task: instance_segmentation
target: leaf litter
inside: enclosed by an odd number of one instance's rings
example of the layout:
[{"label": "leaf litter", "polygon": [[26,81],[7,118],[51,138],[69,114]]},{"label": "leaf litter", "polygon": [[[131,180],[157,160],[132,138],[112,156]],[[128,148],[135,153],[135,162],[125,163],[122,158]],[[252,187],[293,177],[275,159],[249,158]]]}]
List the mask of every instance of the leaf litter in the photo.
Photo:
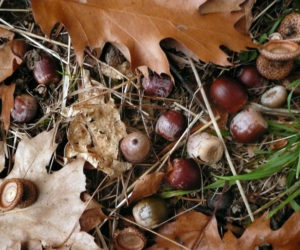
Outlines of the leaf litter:
[{"label": "leaf litter", "polygon": [[[132,69],[145,66],[158,73],[165,73],[170,74],[168,61],[160,46],[160,42],[166,38],[173,38],[180,44],[179,49],[190,55],[194,54],[203,61],[223,65],[231,65],[227,60],[227,56],[220,48],[220,44],[236,51],[244,50],[248,47],[255,47],[248,36],[240,33],[234,28],[234,24],[244,15],[243,11],[232,12],[228,10],[232,8],[236,9],[237,1],[230,1],[229,8],[223,10],[222,6],[217,6],[218,13],[212,13],[205,15],[199,15],[199,8],[206,0],[175,0],[171,2],[166,0],[156,1],[145,0],[132,2],[128,0],[116,1],[105,0],[100,2],[96,0],[78,1],[72,1],[46,0],[42,2],[38,0],[31,0],[35,20],[40,25],[45,34],[49,36],[54,25],[59,22],[63,23],[71,36],[73,45],[79,62],[83,62],[83,51],[86,46],[102,49],[105,42],[112,42],[122,53],[131,64]],[[182,6],[177,10],[176,6]],[[62,11],[57,12],[58,8]]]},{"label": "leaf litter", "polygon": [[[88,72],[84,71],[78,94],[78,100],[63,110],[62,114],[64,119],[71,121],[67,131],[68,141],[65,151],[66,166],[50,174],[45,170],[57,145],[53,143],[55,132],[43,132],[34,138],[22,140],[19,144],[15,158],[15,165],[12,171],[5,179],[22,176],[36,182],[41,193],[36,203],[30,207],[3,213],[2,227],[6,229],[6,219],[16,231],[19,238],[12,235],[14,230],[2,230],[4,242],[0,242],[6,249],[9,243],[9,249],[21,249],[25,241],[29,249],[53,249],[99,249],[90,235],[80,231],[89,231],[108,219],[115,223],[115,218],[106,216],[102,211],[102,206],[92,200],[91,195],[81,201],[80,196],[85,189],[85,178],[83,171],[84,159],[96,169],[111,177],[112,184],[122,181],[123,186],[125,170],[136,171],[130,164],[121,160],[118,146],[121,139],[127,134],[125,125],[121,120],[119,111],[115,106],[114,100],[105,94],[110,90],[103,84],[91,79]],[[162,50],[158,45],[163,38],[167,37],[164,31],[162,36],[148,32],[137,45],[121,32],[117,38],[109,34],[103,34],[106,40],[101,40],[99,34],[94,34],[89,30],[97,27],[112,27],[113,32],[117,29],[112,21],[111,14],[117,12],[114,8],[109,11],[109,7],[129,7],[121,10],[125,13],[114,15],[120,20],[127,20],[131,15],[139,21],[120,30],[131,30],[136,39],[145,33],[137,34],[142,30],[148,30],[145,20],[137,14],[143,0],[135,6],[105,1],[101,3],[92,0],[84,1],[38,1],[32,0],[34,13],[37,21],[48,35],[56,22],[61,21],[70,33],[78,60],[82,62],[84,46],[103,48],[105,41],[112,41],[131,63],[132,68],[146,65],[155,71],[169,73],[169,65]],[[263,216],[255,220],[245,231],[241,237],[237,238],[229,231],[220,236],[216,217],[193,211],[177,216],[175,220],[160,227],[152,249],[176,249],[174,245],[159,236],[164,236],[185,246],[197,249],[249,249],[266,244],[271,244],[274,249],[296,249],[299,244],[298,220],[299,212],[295,212],[280,229],[275,231],[270,228],[270,220]],[[230,42],[237,41],[228,47],[233,50],[240,50],[252,44],[248,37],[243,36],[233,28],[246,12],[246,19],[252,20],[251,9],[255,1],[238,1],[226,1],[226,8],[218,6],[221,1],[187,1],[183,11],[186,23],[170,28],[165,22],[169,16],[178,17],[173,14],[177,11],[167,1],[155,2],[154,8],[145,8],[143,13],[154,23],[169,31],[170,36],[182,42],[186,47],[174,43],[176,48],[189,54],[188,48],[204,61],[227,65],[226,56],[219,48],[220,45],[227,45],[228,39],[217,36],[210,49],[210,53],[201,54],[193,43],[185,40],[184,35],[189,34],[191,21],[188,15],[194,18],[199,6],[203,16],[199,17],[206,25],[214,20],[217,24],[214,32],[219,33],[225,30],[229,31]],[[133,202],[156,193],[163,183],[163,173],[157,172],[135,180],[133,191],[129,201]],[[103,74],[114,79],[121,79],[120,75],[125,74],[131,78],[127,60],[123,65],[113,65],[101,70]],[[34,205],[38,208],[34,213],[41,215],[43,210],[49,210],[49,217],[44,217],[40,227],[30,230],[35,227],[31,224],[42,216],[32,218]],[[100,12],[110,16],[107,20],[96,17],[93,22],[85,23]],[[65,16],[54,10],[61,9],[66,5],[70,6]],[[222,27],[217,19],[222,17],[230,28]],[[88,32],[74,32],[82,23]],[[167,9],[166,13],[152,11],[162,6]],[[81,20],[75,14],[79,9],[85,13]],[[46,10],[49,15],[49,20],[40,20]],[[13,218],[17,217],[21,221],[25,221],[24,225],[19,226]],[[121,74],[110,73],[111,66],[115,67]],[[206,30],[198,29],[195,33],[199,32],[207,38]],[[226,129],[227,114],[222,128]],[[148,11],[156,12],[156,16],[149,15]],[[11,106],[7,104],[6,117]],[[20,156],[28,155],[30,159],[24,159]],[[45,227],[50,229],[50,234],[46,233]],[[147,38],[152,43],[148,47]],[[9,121],[4,124],[9,129]],[[240,4],[247,3],[246,8]],[[41,166],[33,168],[32,164]],[[85,15],[89,10],[91,15]],[[13,90],[9,96],[13,97]],[[71,201],[66,205],[66,200]],[[64,183],[63,186],[56,183]],[[176,199],[181,200],[179,195]]]},{"label": "leaf litter", "polygon": [[1,211],[0,222],[0,249],[8,249],[18,242],[22,244],[38,240],[40,249],[43,247],[57,247],[63,249],[78,249],[78,246],[86,245],[89,249],[100,249],[94,242],[92,237],[86,233],[80,232],[79,219],[86,207],[86,203],[82,202],[80,198],[81,192],[85,191],[85,176],[83,172],[84,161],[79,159],[67,165],[60,170],[52,173],[47,173],[46,167],[49,163],[57,146],[55,139],[56,129],[47,132],[43,132],[31,139],[25,138],[20,142],[16,153],[14,166],[12,170],[6,178],[1,180],[1,183],[5,180],[13,178],[24,178],[32,182],[37,186],[38,192],[38,198],[36,202],[27,208],[14,209],[6,212]]},{"label": "leaf litter", "polygon": [[68,142],[65,148],[65,156],[68,163],[74,158],[80,158],[84,159],[88,162],[95,168],[102,171],[112,177],[120,176],[120,174],[132,167],[131,163],[122,162],[118,160],[119,152],[119,143],[121,139],[127,135],[125,124],[121,121],[119,112],[115,107],[114,100],[110,98],[106,101],[106,95],[103,94],[104,86],[90,78],[88,71],[84,71],[82,82],[82,93],[79,94],[78,103],[75,103],[65,111],[68,117],[72,117],[74,118],[69,127],[68,132]]}]

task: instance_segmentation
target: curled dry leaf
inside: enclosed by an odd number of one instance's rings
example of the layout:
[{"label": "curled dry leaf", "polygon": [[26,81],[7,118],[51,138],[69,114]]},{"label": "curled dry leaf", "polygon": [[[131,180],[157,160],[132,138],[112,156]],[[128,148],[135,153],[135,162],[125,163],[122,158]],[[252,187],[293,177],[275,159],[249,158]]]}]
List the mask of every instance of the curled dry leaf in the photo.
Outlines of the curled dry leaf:
[{"label": "curled dry leaf", "polygon": [[158,190],[163,179],[165,175],[165,173],[161,172],[154,172],[156,173],[149,174],[143,177],[138,179],[134,187],[132,194],[129,199],[130,203],[137,200],[150,196],[156,193]]},{"label": "curled dry leaf", "polygon": [[18,66],[22,63],[22,59],[15,54],[13,52],[12,48],[14,33],[2,28],[0,28],[0,38],[8,41],[0,45],[0,82],[4,81],[4,80],[10,76],[11,76]]},{"label": "curled dry leaf", "polygon": [[[175,222],[171,222],[163,226],[159,229],[158,233],[163,235],[175,241],[179,242],[186,247],[190,249],[223,249],[219,247],[223,244],[218,232],[216,219],[210,217],[198,212],[191,211],[184,214],[178,217]],[[149,249],[182,249],[171,242],[159,237],[156,237],[156,244]],[[234,249],[230,247],[229,249]],[[197,248],[193,248],[197,246]]]},{"label": "curled dry leaf", "polygon": [[68,162],[75,158],[82,158],[89,162],[94,167],[102,171],[112,177],[118,176],[123,172],[131,168],[131,164],[124,162],[118,161],[119,147],[119,143],[122,138],[127,135],[125,124],[121,121],[119,112],[115,107],[113,99],[105,100],[105,96],[103,93],[103,85],[90,79],[88,71],[84,71],[82,83],[83,85],[82,94],[79,95],[79,101],[66,110],[66,115],[73,118],[68,131],[68,142],[65,148],[65,156]]},{"label": "curled dry leaf", "polygon": [[10,118],[11,110],[13,109],[14,105],[14,98],[15,84],[6,85],[2,83],[1,85],[0,83],[0,98],[2,102],[1,119],[3,123],[4,129],[7,132],[9,128],[10,124]]},{"label": "curled dry leaf", "polygon": [[83,231],[87,232],[93,229],[99,225],[103,222],[103,220],[108,218],[109,217],[105,215],[102,210],[102,206],[88,194],[84,193],[83,197],[83,201],[87,203],[88,204],[84,212],[81,216],[79,221],[80,223],[81,231]]},{"label": "curled dry leaf", "polygon": [[[93,237],[84,232],[80,232],[79,219],[85,208],[86,204],[80,200],[80,193],[85,190],[85,177],[83,173],[84,160],[77,160],[66,166],[60,170],[48,175],[46,168],[57,146],[54,141],[55,137],[55,130],[48,132],[44,132],[31,139],[26,138],[21,141],[18,146],[15,157],[15,163],[14,167],[8,176],[4,179],[0,180],[0,184],[5,180],[13,178],[23,178],[32,182],[36,185],[39,195],[37,201],[30,206],[24,209],[14,209],[8,212],[0,212],[0,249],[22,249],[17,247],[19,242],[23,245],[32,244],[38,239],[40,242],[40,249],[43,247],[64,247],[61,249],[76,249],[75,245],[86,244],[87,248],[95,250],[99,249],[93,241]],[[36,247],[28,249],[39,249]]]},{"label": "curled dry leaf", "polygon": [[[216,219],[210,217],[198,212],[191,211],[177,217],[176,221],[166,224],[159,229],[159,233],[174,241],[179,242],[187,248],[196,249],[209,249],[220,250],[229,249],[233,250],[248,249],[254,249],[259,246],[267,245],[271,245],[273,250],[291,250],[298,249],[300,244],[300,211],[295,212],[284,224],[282,227],[275,231],[270,228],[270,220],[264,215],[258,218],[247,228],[240,238],[236,238],[231,231],[226,232],[222,239],[220,236],[218,230]],[[148,249],[182,249],[171,242],[157,236],[156,239],[156,244]]]},{"label": "curled dry leaf", "polygon": [[[108,0],[43,0],[32,0],[31,2],[35,19],[45,33],[49,36],[54,25],[59,22],[63,23],[71,36],[77,57],[81,64],[83,60],[83,52],[85,47],[96,48],[102,48],[107,41],[113,43],[131,63],[133,69],[142,66],[148,66],[153,72],[170,74],[168,61],[159,43],[164,39],[172,38],[192,52],[203,61],[215,63],[221,65],[230,65],[227,59],[227,55],[219,48],[221,44],[235,51],[239,51],[254,46],[249,37],[238,32],[234,27],[235,22],[245,13],[241,11],[234,12],[228,11],[203,15],[199,14],[199,8],[206,0],[134,0],[118,0],[114,1]],[[231,0],[235,9],[237,0]]]}]

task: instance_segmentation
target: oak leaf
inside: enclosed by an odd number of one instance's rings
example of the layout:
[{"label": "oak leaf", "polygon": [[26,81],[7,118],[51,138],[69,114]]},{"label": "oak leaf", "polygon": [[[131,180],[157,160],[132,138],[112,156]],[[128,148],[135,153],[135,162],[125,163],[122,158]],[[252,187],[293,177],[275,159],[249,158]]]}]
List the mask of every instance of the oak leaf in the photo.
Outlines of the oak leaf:
[{"label": "oak leaf", "polygon": [[59,170],[51,174],[47,173],[46,167],[49,163],[57,146],[54,141],[55,137],[55,130],[48,132],[44,132],[31,139],[25,138],[19,143],[15,157],[15,163],[13,168],[9,175],[4,179],[0,179],[0,185],[5,179],[16,178],[24,178],[32,182],[37,186],[38,192],[38,198],[35,203],[26,208],[18,208],[5,212],[0,212],[0,249],[21,249],[21,245],[27,245],[29,250],[56,247],[59,249],[81,249],[75,246],[87,246],[88,249],[99,249],[93,241],[93,237],[84,232],[80,232],[79,219],[87,204],[80,200],[80,193],[85,190],[85,177],[83,171],[84,162],[80,160],[75,161]]},{"label": "oak leaf", "polygon": [[67,116],[73,119],[69,127],[68,134],[68,142],[65,148],[65,156],[68,163],[75,158],[83,158],[95,168],[102,171],[112,177],[118,176],[133,165],[129,163],[118,161],[119,151],[119,143],[121,139],[127,135],[125,124],[121,120],[119,112],[115,107],[113,98],[106,99],[103,85],[91,79],[88,71],[84,71],[83,76],[81,94],[80,93],[78,102],[69,107],[64,111]]},{"label": "oak leaf", "polygon": [[129,202],[132,202],[152,195],[156,193],[158,190],[163,179],[165,175],[165,173],[161,172],[156,172],[154,173],[148,174],[138,179],[134,187],[132,194],[129,198]]},{"label": "oak leaf", "polygon": [[10,120],[11,110],[13,109],[14,105],[14,99],[15,83],[9,84],[11,85],[6,85],[2,83],[1,85],[0,83],[0,98],[2,103],[1,118],[1,119],[3,123],[4,130],[7,132],[10,126]]},{"label": "oak leaf", "polygon": [[[56,23],[63,23],[70,34],[78,61],[82,64],[84,47],[88,46],[92,48],[102,48],[107,41],[113,43],[131,63],[133,69],[144,66],[148,66],[152,70],[158,73],[169,73],[169,65],[166,57],[160,46],[162,39],[172,38],[194,53],[197,57],[206,62],[210,62],[221,65],[230,65],[224,52],[219,47],[223,45],[234,51],[239,51],[253,45],[249,37],[238,32],[234,27],[235,22],[239,20],[243,15],[242,11],[233,12],[229,11],[200,15],[199,8],[206,0],[132,0],[118,0],[114,1],[108,0],[31,0],[34,18],[48,36]],[[232,6],[236,9],[236,0],[231,0]]]},{"label": "oak leaf", "polygon": [[[202,249],[227,250],[227,249],[236,250],[244,249],[246,250],[255,249],[260,246],[267,245],[271,245],[273,250],[290,250],[299,249],[300,241],[300,211],[295,212],[283,225],[282,227],[276,230],[272,230],[270,227],[270,220],[264,215],[258,218],[247,228],[240,238],[236,238],[231,231],[226,232],[222,239],[219,234],[216,218],[214,217],[207,216],[199,212],[191,211],[177,217],[177,219],[173,222],[166,224],[160,228],[158,233],[174,241],[179,242],[185,247],[198,250]],[[182,249],[171,242],[158,236],[156,238],[156,243],[148,249]]]},{"label": "oak leaf", "polygon": [[13,41],[14,33],[11,32],[3,28],[0,28],[0,38],[8,41],[0,45],[0,83],[10,76],[11,76],[18,66],[22,63],[22,59],[15,54],[14,54],[12,46],[13,45]]}]

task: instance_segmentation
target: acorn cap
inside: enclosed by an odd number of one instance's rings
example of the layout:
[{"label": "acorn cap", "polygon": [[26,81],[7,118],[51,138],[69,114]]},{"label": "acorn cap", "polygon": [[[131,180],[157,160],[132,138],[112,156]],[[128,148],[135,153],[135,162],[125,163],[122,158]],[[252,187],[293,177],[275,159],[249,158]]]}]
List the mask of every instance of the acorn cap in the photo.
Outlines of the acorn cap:
[{"label": "acorn cap", "polygon": [[115,246],[117,250],[140,250],[144,248],[146,244],[146,239],[144,235],[139,231],[136,229],[132,227],[128,227],[122,230],[117,230],[114,235],[114,240]]},{"label": "acorn cap", "polygon": [[16,207],[21,200],[24,192],[24,190],[22,182],[18,179],[8,179],[3,182],[0,187],[0,206],[4,211],[10,210]]},{"label": "acorn cap", "polygon": [[266,43],[261,47],[260,54],[270,60],[284,61],[288,60],[292,60],[296,58],[300,55],[300,48],[298,44],[292,41],[284,40],[272,40]]},{"label": "acorn cap", "polygon": [[280,61],[270,60],[263,56],[264,55],[259,55],[257,59],[256,64],[257,69],[261,75],[268,79],[273,80],[279,80],[284,78],[289,75],[293,67],[293,62],[292,60],[284,61]]},{"label": "acorn cap", "polygon": [[295,42],[299,43],[300,41],[300,14],[298,13],[292,13],[288,15],[287,15],[282,21],[278,29],[278,32],[282,35],[283,39],[293,40]]},{"label": "acorn cap", "polygon": [[30,181],[23,179],[17,178],[14,178],[10,179],[4,180],[0,187],[0,208],[5,211],[11,210],[16,207],[22,208],[27,207],[34,203],[37,199],[38,195],[38,192],[36,186]]}]

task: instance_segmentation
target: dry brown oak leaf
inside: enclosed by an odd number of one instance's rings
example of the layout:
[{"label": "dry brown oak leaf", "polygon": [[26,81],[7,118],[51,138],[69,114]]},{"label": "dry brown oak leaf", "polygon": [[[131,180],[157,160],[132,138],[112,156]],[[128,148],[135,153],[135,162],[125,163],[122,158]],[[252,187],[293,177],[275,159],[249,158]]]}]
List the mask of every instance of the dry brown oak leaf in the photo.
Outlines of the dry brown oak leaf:
[{"label": "dry brown oak leaf", "polygon": [[28,250],[56,247],[59,249],[86,249],[99,250],[98,246],[94,243],[93,237],[84,232],[80,232],[79,219],[87,204],[80,200],[80,195],[85,189],[85,176],[83,172],[84,160],[79,160],[75,161],[59,170],[51,174],[47,173],[46,167],[49,163],[55,150],[58,145],[54,142],[55,134],[55,129],[49,132],[44,132],[31,139],[25,138],[19,143],[15,157],[15,163],[13,169],[6,178],[0,180],[0,185],[5,179],[16,178],[24,178],[34,183],[37,187],[39,194],[37,201],[29,207],[22,209],[18,208],[5,212],[0,212],[0,250],[15,249],[21,250],[21,244],[31,246]]},{"label": "dry brown oak leaf", "polygon": [[3,123],[4,130],[7,132],[10,126],[10,118],[11,110],[13,109],[14,105],[14,98],[15,84],[13,83],[9,85],[6,85],[2,83],[1,85],[0,83],[0,97],[2,104],[1,116],[0,116]]},{"label": "dry brown oak leaf", "polygon": [[14,33],[2,28],[0,28],[0,38],[7,42],[4,43],[0,45],[0,83],[10,76],[11,76],[18,66],[22,63],[22,59],[15,54],[14,53],[12,48],[13,42]]},{"label": "dry brown oak leaf", "polygon": [[[180,242],[186,248],[190,249],[221,250],[250,250],[257,249],[254,247],[262,246],[267,244],[272,245],[272,249],[277,250],[294,250],[299,249],[300,243],[300,211],[295,212],[284,224],[282,227],[275,231],[270,228],[270,220],[263,216],[258,218],[248,227],[240,238],[236,238],[230,230],[221,238],[218,231],[217,222],[215,217],[210,217],[198,212],[191,211],[177,217],[176,221],[168,223],[159,229],[158,233],[176,242]],[[181,250],[182,248],[169,241],[157,236],[156,239],[156,244],[149,248],[149,250],[159,249],[158,250],[166,249]]]},{"label": "dry brown oak leaf", "polygon": [[84,159],[95,168],[102,171],[111,177],[115,177],[118,176],[125,171],[131,168],[131,163],[123,162],[118,160],[119,152],[119,143],[121,139],[127,135],[125,124],[121,120],[119,111],[115,107],[114,100],[105,95],[105,87],[97,81],[91,79],[88,71],[83,71],[82,84],[79,95],[78,102],[67,108],[64,111],[65,116],[73,119],[69,127],[68,134],[68,142],[65,148],[65,155],[67,162],[71,162],[75,158],[80,158]]},{"label": "dry brown oak leaf", "polygon": [[148,174],[144,176],[139,178],[136,183],[132,192],[132,194],[129,198],[129,203],[152,195],[156,193],[160,187],[162,181],[165,176],[165,172],[156,172],[154,173]]},{"label": "dry brown oak leaf", "polygon": [[171,38],[183,45],[185,52],[193,52],[196,57],[206,62],[210,62],[221,65],[230,65],[224,52],[219,47],[223,45],[234,51],[240,51],[254,46],[249,37],[240,33],[234,28],[234,24],[244,15],[243,11],[232,12],[228,10],[236,10],[239,3],[245,1],[227,0],[232,4],[223,11],[221,5],[217,8],[221,12],[201,15],[198,8],[207,0],[117,0],[113,1],[109,0],[31,0],[35,20],[48,36],[56,23],[63,23],[70,35],[79,63],[83,62],[83,52],[85,47],[96,48],[102,48],[107,41],[113,43],[131,63],[132,69],[145,66],[158,73],[169,73],[169,66],[167,58],[160,46],[160,42],[166,38]]}]

